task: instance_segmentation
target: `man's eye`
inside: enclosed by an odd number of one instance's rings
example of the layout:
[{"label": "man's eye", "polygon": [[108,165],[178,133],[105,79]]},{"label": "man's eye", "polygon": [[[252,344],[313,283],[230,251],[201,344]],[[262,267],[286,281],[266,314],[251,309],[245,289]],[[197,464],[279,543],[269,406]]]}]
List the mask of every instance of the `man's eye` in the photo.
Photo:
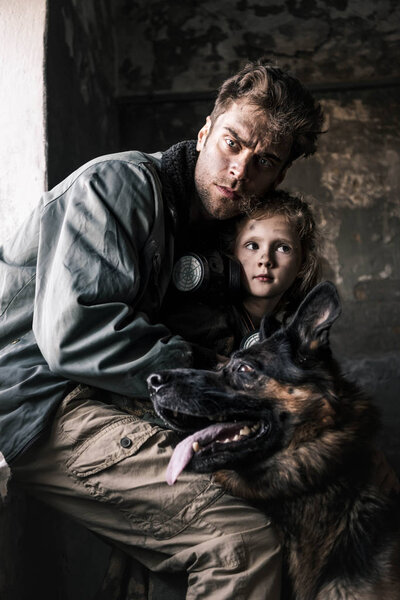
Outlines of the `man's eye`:
[{"label": "man's eye", "polygon": [[236,142],[230,138],[226,138],[225,140],[227,145],[231,148],[235,148],[236,146]]},{"label": "man's eye", "polygon": [[254,368],[250,366],[250,365],[246,363],[241,363],[243,364],[240,364],[237,370],[239,372],[243,372],[241,373],[248,372],[253,372],[254,370]]},{"label": "man's eye", "polygon": [[270,159],[263,157],[258,157],[258,162],[261,167],[269,167],[273,166],[272,161],[271,163]]}]

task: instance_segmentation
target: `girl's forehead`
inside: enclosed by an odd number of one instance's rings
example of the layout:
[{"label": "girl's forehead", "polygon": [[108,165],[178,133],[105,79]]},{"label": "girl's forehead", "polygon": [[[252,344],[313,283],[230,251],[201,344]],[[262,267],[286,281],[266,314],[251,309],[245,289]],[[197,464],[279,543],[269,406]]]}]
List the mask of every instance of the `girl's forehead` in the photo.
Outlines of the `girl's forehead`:
[{"label": "girl's forehead", "polygon": [[275,232],[278,234],[286,233],[284,234],[298,237],[293,223],[284,215],[272,215],[268,216],[255,218],[249,218],[242,226],[239,232],[239,234],[257,233],[261,235],[267,235]]}]

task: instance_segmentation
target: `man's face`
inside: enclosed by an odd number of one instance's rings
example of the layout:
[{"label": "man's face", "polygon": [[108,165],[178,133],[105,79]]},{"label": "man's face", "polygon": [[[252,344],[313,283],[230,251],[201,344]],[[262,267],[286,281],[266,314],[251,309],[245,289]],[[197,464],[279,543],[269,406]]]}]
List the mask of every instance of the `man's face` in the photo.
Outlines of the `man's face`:
[{"label": "man's face", "polygon": [[200,152],[195,171],[195,181],[203,212],[206,216],[217,219],[228,219],[243,212],[243,198],[248,197],[259,197],[275,187],[283,180],[291,147],[291,138],[282,138],[278,141],[272,140],[268,130],[268,117],[258,109],[242,100],[234,103],[222,114],[217,118],[212,127],[209,117],[198,135],[197,150]]}]

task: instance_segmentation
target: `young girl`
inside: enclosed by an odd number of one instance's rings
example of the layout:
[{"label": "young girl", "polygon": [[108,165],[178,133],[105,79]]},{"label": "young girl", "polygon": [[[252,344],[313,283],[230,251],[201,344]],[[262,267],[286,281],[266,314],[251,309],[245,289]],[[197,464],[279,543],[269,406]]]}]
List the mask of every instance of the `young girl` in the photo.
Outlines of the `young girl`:
[{"label": "young girl", "polygon": [[212,288],[200,299],[185,293],[173,294],[173,301],[168,303],[163,318],[173,333],[178,333],[188,341],[204,349],[204,357],[208,351],[226,356],[239,347],[257,339],[257,333],[262,317],[266,315],[276,318],[276,327],[293,313],[301,301],[318,281],[320,268],[316,227],[310,207],[306,202],[283,191],[274,191],[265,198],[263,204],[248,216],[242,217],[226,226],[221,236],[221,250],[238,261],[241,266],[241,288],[239,297],[233,298],[229,290],[216,303]]},{"label": "young girl", "polygon": [[239,312],[253,330],[258,328],[263,316],[281,316],[280,320],[285,320],[295,311],[302,300],[318,281],[320,273],[320,259],[318,249],[318,238],[314,219],[309,205],[299,198],[282,191],[275,191],[270,196],[266,204],[256,210],[252,214],[239,220],[236,226],[236,235],[233,245],[233,253],[242,265],[242,300],[239,306]]}]

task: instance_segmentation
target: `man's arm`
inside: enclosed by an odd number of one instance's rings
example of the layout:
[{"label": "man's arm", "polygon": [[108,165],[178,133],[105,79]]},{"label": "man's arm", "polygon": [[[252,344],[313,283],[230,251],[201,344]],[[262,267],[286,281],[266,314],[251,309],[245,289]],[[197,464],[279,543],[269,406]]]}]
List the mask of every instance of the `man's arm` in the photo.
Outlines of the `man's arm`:
[{"label": "man's arm", "polygon": [[50,197],[43,208],[38,257],[37,282],[33,328],[40,349],[52,371],[69,379],[130,395],[147,395],[145,377],[156,369],[192,365],[192,353],[189,345],[180,338],[172,336],[167,328],[160,324],[151,323],[140,304],[152,278],[153,256],[157,251],[163,253],[163,240],[158,240],[160,247],[149,253],[147,248],[157,216],[156,211],[162,209],[162,203],[155,200],[155,194],[161,193],[149,168],[124,161],[108,161],[89,168],[81,174],[57,197]]}]

